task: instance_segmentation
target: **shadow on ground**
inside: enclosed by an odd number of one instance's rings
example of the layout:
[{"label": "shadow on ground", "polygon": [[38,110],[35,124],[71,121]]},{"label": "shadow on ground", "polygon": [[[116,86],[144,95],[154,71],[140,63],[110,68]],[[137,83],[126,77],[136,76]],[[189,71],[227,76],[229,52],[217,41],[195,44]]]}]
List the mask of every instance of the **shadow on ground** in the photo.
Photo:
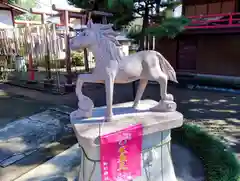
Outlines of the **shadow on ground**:
[{"label": "shadow on ground", "polygon": [[[72,130],[69,131],[67,126],[70,122],[67,114],[62,113],[49,109],[58,107],[50,102],[36,100],[22,95],[12,94],[0,88],[0,180],[9,181],[14,179],[25,173],[35,167],[60,153],[76,143],[76,140]],[[46,114],[36,114],[42,112]]]},{"label": "shadow on ground", "polygon": [[[208,130],[209,133],[217,135],[220,138],[226,143],[237,153],[240,159],[240,96],[236,94],[198,90],[193,90],[182,88],[169,87],[169,92],[173,94],[177,103],[178,107],[177,109],[185,116],[186,122],[190,122],[198,125]],[[156,100],[157,89],[156,85],[150,85],[144,94],[144,98],[152,98]]]},{"label": "shadow on ground", "polygon": [[23,118],[23,117],[31,115],[42,111],[45,110],[51,106],[51,104],[44,102],[37,101],[33,99],[30,99],[30,98],[17,95],[11,95],[4,91],[0,89],[0,128],[5,126],[8,123],[17,119]]},{"label": "shadow on ground", "polygon": [[[177,103],[178,107],[177,109],[185,116],[186,122],[190,122],[201,126],[209,131],[209,133],[215,134],[228,144],[238,155],[240,159],[240,97],[238,94],[218,92],[211,91],[197,90],[192,90],[184,88],[177,88],[174,86],[169,86],[169,92],[173,94]],[[84,93],[93,99],[96,106],[100,106],[105,105],[105,99],[104,86],[97,84],[90,84],[84,88]],[[126,84],[124,85],[116,85],[114,93],[114,103],[119,103],[128,101],[132,101],[134,99],[133,92],[133,84]],[[160,99],[159,94],[160,86],[157,84],[149,84],[144,92],[143,99],[152,99],[157,101]]]},{"label": "shadow on ground", "polygon": [[207,130],[209,133],[217,135],[220,138],[228,145],[237,153],[240,159],[240,96],[236,94],[202,91],[183,89],[169,89],[175,95],[178,106],[178,110],[183,113],[185,118],[187,122],[191,122],[192,123],[197,124]]}]

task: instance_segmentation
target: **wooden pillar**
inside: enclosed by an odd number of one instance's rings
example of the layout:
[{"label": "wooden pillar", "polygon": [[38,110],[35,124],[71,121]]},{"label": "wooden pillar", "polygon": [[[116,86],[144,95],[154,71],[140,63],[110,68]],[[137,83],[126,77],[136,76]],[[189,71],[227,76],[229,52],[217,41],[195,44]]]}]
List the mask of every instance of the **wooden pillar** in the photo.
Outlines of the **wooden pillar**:
[{"label": "wooden pillar", "polygon": [[64,24],[65,19],[65,15],[66,14],[62,13],[60,15],[60,24]]},{"label": "wooden pillar", "polygon": [[102,17],[102,22],[103,24],[107,24],[107,17],[105,16]]},{"label": "wooden pillar", "polygon": [[235,1],[235,11],[233,12],[239,12],[240,10],[240,2],[236,0]]},{"label": "wooden pillar", "polygon": [[13,25],[14,28],[15,26],[15,20],[13,10],[11,7],[11,13]]},{"label": "wooden pillar", "polygon": [[64,13],[64,25],[66,29],[65,38],[65,44],[66,60],[66,66],[67,76],[67,80],[66,84],[68,85],[72,85],[72,81],[71,64],[71,53],[69,43],[70,45],[69,29],[69,12],[65,10]]},{"label": "wooden pillar", "polygon": [[45,13],[42,13],[41,16],[41,23],[44,24],[46,23],[46,18],[47,18]]},{"label": "wooden pillar", "polygon": [[[88,72],[90,71],[89,65],[89,61],[88,57],[89,53],[87,49],[85,47],[84,52],[84,59],[85,71]],[[90,17],[90,12],[86,18],[86,21],[85,23],[86,25]]]},{"label": "wooden pillar", "polygon": [[[31,44],[32,46],[31,42],[32,40],[33,39],[29,38],[28,47],[29,45],[28,49],[29,47],[28,58],[28,79],[31,83],[32,82],[35,80],[35,76],[33,68],[33,61],[32,52],[32,48]],[[28,29],[29,32],[27,33],[31,33],[30,30],[29,23],[26,24],[26,25]],[[31,36],[31,34],[27,35],[30,36]]]},{"label": "wooden pillar", "polygon": [[[49,82],[51,79],[51,70],[50,61],[50,57],[49,42],[47,37],[48,31],[47,33],[46,27],[44,28],[45,32],[44,32],[46,40],[45,39],[46,43],[46,48],[47,52],[45,56],[46,68],[47,75],[46,78],[47,80],[45,81]],[[42,24],[46,24],[47,15],[45,13],[41,13],[41,22]]]}]

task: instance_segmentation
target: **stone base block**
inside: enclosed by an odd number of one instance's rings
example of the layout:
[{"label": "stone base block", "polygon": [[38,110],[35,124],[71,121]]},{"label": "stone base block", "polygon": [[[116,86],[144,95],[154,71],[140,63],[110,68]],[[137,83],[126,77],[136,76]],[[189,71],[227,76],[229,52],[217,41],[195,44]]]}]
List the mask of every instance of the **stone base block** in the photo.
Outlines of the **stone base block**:
[{"label": "stone base block", "polygon": [[137,110],[131,108],[133,102],[126,103],[115,105],[113,110],[114,112],[114,117],[112,122],[104,122],[105,108],[103,107],[94,109],[92,118],[76,119],[71,116],[71,121],[80,146],[82,150],[81,169],[79,175],[79,181],[101,181],[100,158],[100,136],[106,134],[118,131],[138,123],[141,123],[143,127],[142,161],[142,175],[132,180],[135,181],[177,181],[175,174],[170,151],[171,133],[171,129],[181,126],[183,123],[183,115],[178,112],[152,112],[151,109],[159,103],[151,100],[143,100]]}]

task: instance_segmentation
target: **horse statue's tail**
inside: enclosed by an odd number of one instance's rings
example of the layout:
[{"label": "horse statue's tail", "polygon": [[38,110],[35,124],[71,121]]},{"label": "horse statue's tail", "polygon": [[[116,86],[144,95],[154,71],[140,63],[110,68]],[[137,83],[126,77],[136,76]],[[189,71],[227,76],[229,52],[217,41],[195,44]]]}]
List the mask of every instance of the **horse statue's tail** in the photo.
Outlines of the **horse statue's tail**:
[{"label": "horse statue's tail", "polygon": [[166,59],[163,55],[158,52],[156,52],[156,54],[159,59],[159,63],[162,70],[168,77],[168,80],[170,80],[174,82],[178,83],[176,76],[176,72],[175,71],[171,65]]}]

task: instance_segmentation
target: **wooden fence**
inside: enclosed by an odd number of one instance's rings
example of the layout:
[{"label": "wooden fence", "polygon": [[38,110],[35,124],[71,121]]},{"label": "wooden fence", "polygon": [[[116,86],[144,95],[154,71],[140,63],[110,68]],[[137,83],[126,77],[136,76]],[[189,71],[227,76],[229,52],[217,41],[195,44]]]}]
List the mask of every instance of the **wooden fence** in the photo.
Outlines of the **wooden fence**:
[{"label": "wooden fence", "polygon": [[[47,81],[51,83],[53,86],[58,88],[65,83],[67,73],[66,69],[65,54],[66,56],[65,43],[66,41],[64,37],[66,30],[60,30],[53,24],[43,24],[41,25],[34,25],[22,27],[11,29],[0,29],[0,54],[1,52],[0,61],[0,79],[4,79],[6,81],[17,81],[34,82],[42,84],[46,84]],[[80,66],[73,62],[71,65],[71,69],[74,75],[85,70],[84,65]],[[94,62],[90,63],[90,68],[94,68],[95,64]]]}]

